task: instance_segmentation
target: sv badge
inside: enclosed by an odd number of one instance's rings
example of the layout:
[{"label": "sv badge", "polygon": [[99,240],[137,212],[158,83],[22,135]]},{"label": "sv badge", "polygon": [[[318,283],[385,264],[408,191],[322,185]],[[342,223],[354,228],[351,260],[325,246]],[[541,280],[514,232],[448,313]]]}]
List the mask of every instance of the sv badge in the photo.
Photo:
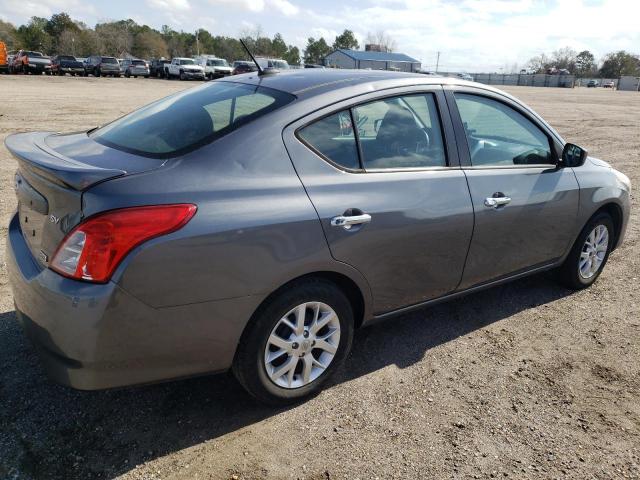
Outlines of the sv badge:
[{"label": "sv badge", "polygon": [[50,214],[49,220],[51,223],[58,224],[60,220],[59,218],[52,214],[51,216]]}]

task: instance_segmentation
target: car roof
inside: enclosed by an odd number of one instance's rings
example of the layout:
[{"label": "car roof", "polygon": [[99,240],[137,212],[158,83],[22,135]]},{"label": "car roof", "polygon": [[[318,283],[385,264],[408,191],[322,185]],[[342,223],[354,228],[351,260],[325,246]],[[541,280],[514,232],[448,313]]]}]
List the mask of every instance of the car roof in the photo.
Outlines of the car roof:
[{"label": "car roof", "polygon": [[372,70],[332,69],[295,69],[261,76],[254,72],[236,76],[228,80],[267,87],[290,93],[301,99],[313,97],[327,92],[349,87],[356,87],[360,86],[363,92],[380,89],[414,85],[461,85],[474,86],[508,95],[489,86],[456,78],[425,75],[423,74],[392,71]]}]

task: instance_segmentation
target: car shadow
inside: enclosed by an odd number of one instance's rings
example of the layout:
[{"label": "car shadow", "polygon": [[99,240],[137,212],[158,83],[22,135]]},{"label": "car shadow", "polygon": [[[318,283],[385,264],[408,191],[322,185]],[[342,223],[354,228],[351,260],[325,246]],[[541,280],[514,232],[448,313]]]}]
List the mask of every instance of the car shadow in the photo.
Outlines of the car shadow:
[{"label": "car shadow", "polygon": [[[6,446],[0,460],[0,478],[112,478],[127,472],[137,465],[188,447],[210,441],[286,410],[266,407],[249,398],[230,374],[195,378],[156,385],[97,392],[82,392],[52,384],[45,377],[35,353],[24,336],[13,312],[0,313],[0,446]],[[333,381],[333,385],[357,378],[393,364],[403,369],[423,359],[430,349],[507,318],[523,310],[551,302],[572,293],[552,282],[544,273],[429,308],[418,310],[357,332],[351,357]]]}]

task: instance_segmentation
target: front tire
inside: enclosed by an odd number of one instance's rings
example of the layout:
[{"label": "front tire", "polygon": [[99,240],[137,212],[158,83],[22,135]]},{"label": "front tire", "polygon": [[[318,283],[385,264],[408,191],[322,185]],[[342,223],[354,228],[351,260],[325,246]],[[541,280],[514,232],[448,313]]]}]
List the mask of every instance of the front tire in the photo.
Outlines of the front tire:
[{"label": "front tire", "polygon": [[614,226],[611,216],[604,212],[597,214],[589,220],[581,232],[564,262],[557,272],[559,281],[568,288],[576,290],[587,288],[594,283],[601,273],[606,264],[615,239]]},{"label": "front tire", "polygon": [[252,395],[261,402],[273,405],[284,405],[293,403],[319,392],[334,373],[344,362],[351,348],[354,329],[353,313],[350,302],[342,291],[334,284],[322,279],[312,279],[293,284],[271,299],[256,313],[242,335],[232,369],[240,384]]}]

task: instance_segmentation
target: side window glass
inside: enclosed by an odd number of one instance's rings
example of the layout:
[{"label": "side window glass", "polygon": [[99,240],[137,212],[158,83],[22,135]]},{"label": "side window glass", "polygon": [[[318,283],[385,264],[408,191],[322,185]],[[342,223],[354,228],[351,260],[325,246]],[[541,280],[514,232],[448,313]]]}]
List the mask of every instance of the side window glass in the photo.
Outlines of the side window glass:
[{"label": "side window glass", "polygon": [[349,110],[345,110],[323,118],[305,127],[298,132],[299,137],[309,146],[336,164],[345,168],[352,169],[358,169],[360,168],[355,137],[351,122],[351,116]]},{"label": "side window glass", "polygon": [[553,158],[548,137],[532,122],[514,109],[498,101],[477,95],[456,93],[454,97],[464,125],[471,158],[471,163],[475,166],[529,165],[552,164]]},{"label": "side window glass", "polygon": [[418,94],[384,99],[359,106],[353,109],[361,147],[363,165],[364,169],[394,169],[436,167],[446,166],[446,157],[440,124],[433,94]]}]

